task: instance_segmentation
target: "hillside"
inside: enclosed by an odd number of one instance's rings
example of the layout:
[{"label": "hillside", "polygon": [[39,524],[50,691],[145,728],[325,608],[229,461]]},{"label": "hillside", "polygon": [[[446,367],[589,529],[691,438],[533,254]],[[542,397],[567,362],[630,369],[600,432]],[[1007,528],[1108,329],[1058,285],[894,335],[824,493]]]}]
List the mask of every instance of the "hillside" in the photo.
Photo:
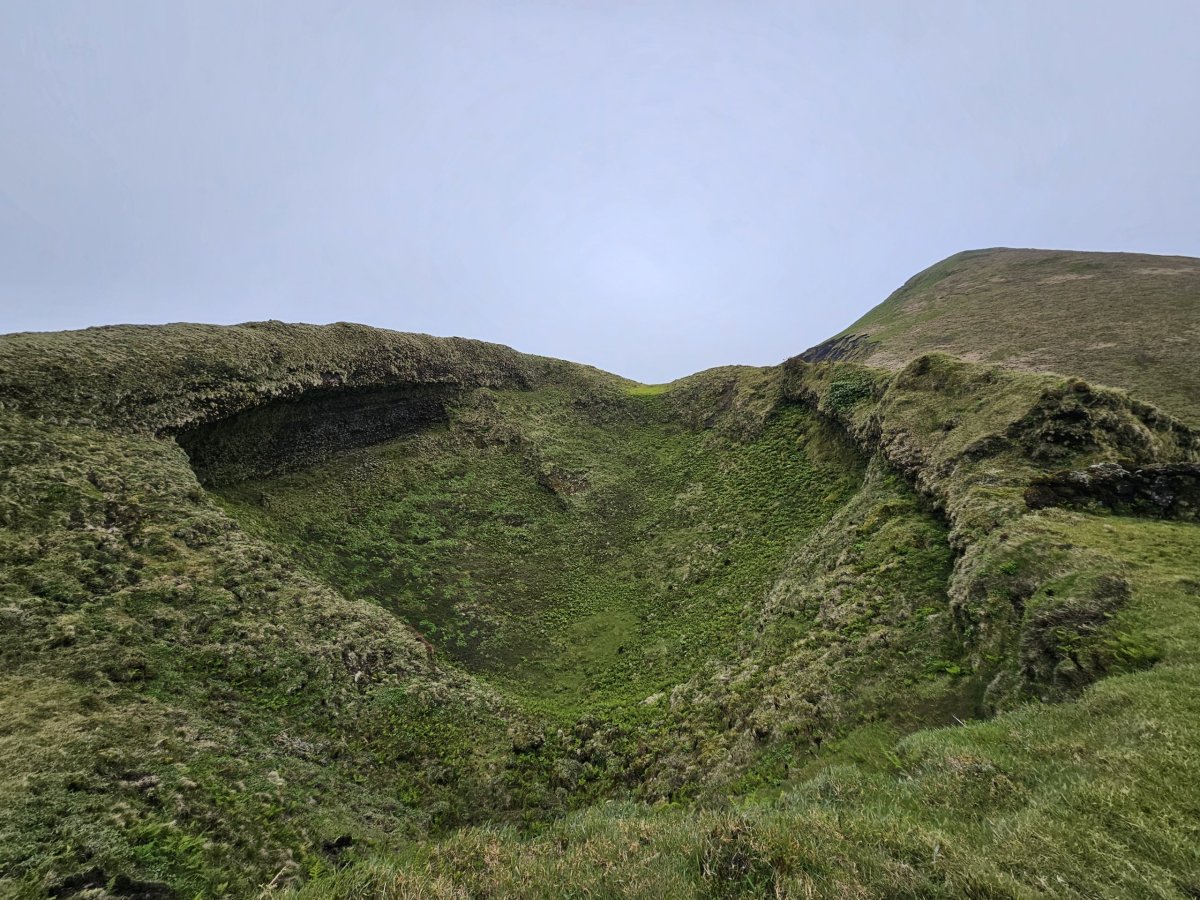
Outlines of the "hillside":
[{"label": "hillside", "polygon": [[[1200,433],[1155,404],[1186,414],[1166,391],[1183,354],[1149,359],[1130,383],[1115,362],[1099,376],[1070,367],[1093,327],[1076,325],[1058,344],[1012,335],[1002,360],[963,330],[951,355],[896,348],[931,338],[912,324],[919,291],[928,289],[946,318],[959,309],[923,274],[862,320],[872,336],[769,368],[725,367],[656,387],[482,342],[402,334],[353,325],[128,326],[0,337],[0,755],[13,762],[0,773],[0,895],[26,897],[325,897],[1194,896],[1200,892],[1200,615]],[[1198,327],[1187,292],[1156,299],[1178,335]],[[960,266],[981,264],[969,253],[929,270],[979,307]],[[1005,366],[1036,351],[1054,365]],[[1122,294],[1097,271],[1098,294]]]},{"label": "hillside", "polygon": [[1131,391],[1195,425],[1200,423],[1200,368],[1196,364],[1200,335],[1200,258],[1135,254],[1003,249],[961,252],[915,275],[886,300],[835,337],[805,354],[810,360],[834,355],[895,370],[923,353],[942,352],[983,363],[1075,375]]}]

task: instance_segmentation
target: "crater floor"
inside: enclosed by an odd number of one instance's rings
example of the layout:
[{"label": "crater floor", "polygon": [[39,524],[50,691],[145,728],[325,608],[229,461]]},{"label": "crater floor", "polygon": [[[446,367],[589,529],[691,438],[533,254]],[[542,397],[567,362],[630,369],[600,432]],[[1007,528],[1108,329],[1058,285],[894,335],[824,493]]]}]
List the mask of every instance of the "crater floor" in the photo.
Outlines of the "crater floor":
[{"label": "crater floor", "polygon": [[[444,422],[365,448],[346,450],[311,466],[275,476],[242,480],[214,488],[227,510],[253,532],[287,549],[307,568],[351,598],[379,603],[413,627],[444,656],[535,704],[567,714],[639,704],[683,681],[701,665],[731,658],[753,635],[761,599],[801,543],[840,509],[862,484],[866,462],[850,444],[801,406],[781,407],[751,440],[734,440],[670,421],[656,396],[636,396],[598,418],[573,407],[571,396],[552,392],[490,392]],[[509,439],[489,438],[487,425],[504,421]]]}]

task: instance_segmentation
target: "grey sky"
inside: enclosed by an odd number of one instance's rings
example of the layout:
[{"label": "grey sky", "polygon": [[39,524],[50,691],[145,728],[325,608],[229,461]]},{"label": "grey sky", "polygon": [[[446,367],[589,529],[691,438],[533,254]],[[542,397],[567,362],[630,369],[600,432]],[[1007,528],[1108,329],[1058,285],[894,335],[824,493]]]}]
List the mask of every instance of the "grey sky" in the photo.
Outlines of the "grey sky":
[{"label": "grey sky", "polygon": [[56,329],[119,322],[358,321],[391,328],[475,337],[595,364],[641,380],[662,381],[719,363],[777,363],[845,326],[919,269],[959,249],[1001,245],[1200,254],[1200,2],[966,2],[569,2],[127,2],[11,2],[0,6],[0,331]]}]

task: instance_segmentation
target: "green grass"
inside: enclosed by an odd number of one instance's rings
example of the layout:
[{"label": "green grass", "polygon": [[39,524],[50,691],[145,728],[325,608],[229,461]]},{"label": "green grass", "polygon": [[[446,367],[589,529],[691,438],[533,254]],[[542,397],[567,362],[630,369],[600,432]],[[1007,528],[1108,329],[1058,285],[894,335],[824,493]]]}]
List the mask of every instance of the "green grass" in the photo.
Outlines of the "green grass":
[{"label": "green grass", "polygon": [[[267,889],[316,897],[808,896],[1185,897],[1200,893],[1200,798],[1200,526],[1024,505],[1031,479],[1118,458],[1142,465],[1200,459],[1200,435],[1136,397],[1079,380],[925,354],[892,371],[848,362],[714,369],[664,386],[641,386],[592,370],[482,344],[341,327],[121,328],[0,338],[0,756],[15,763],[0,772],[0,895],[27,896],[174,891],[179,896],[250,896]],[[1108,261],[1066,256],[1022,261],[1038,285],[1064,271],[1108,278]],[[958,256],[905,288],[933,292],[994,256]],[[376,433],[381,411],[413,414]]]},{"label": "green grass", "polygon": [[[950,679],[928,677],[923,656],[864,668],[854,652],[826,662],[816,649],[831,642],[867,642],[889,629],[915,654],[927,643],[941,655],[956,651],[946,618],[897,621],[907,607],[945,609],[950,562],[945,530],[900,481],[873,473],[855,447],[801,405],[781,405],[748,441],[682,427],[661,410],[647,421],[639,407],[599,428],[575,412],[569,396],[493,393],[482,404],[490,413],[483,423],[464,409],[452,425],[350,453],[302,472],[218,489],[223,504],[253,535],[288,548],[296,562],[353,598],[382,605],[422,632],[445,662],[470,670],[533,717],[522,740],[534,746],[511,765],[511,786],[522,795],[527,825],[550,810],[631,792],[646,799],[703,795],[728,790],[728,784],[771,786],[787,778],[786,766],[803,766],[824,740],[869,713],[890,716],[905,727],[946,717],[945,693],[959,694]],[[869,605],[850,594],[838,625],[820,620],[835,613],[791,596],[816,567],[820,585],[853,577],[876,592]],[[487,444],[476,439],[494,413],[529,437],[517,444]],[[883,700],[884,682],[902,672],[921,683],[908,704]],[[821,721],[813,720],[807,694],[830,683],[840,685]],[[676,751],[680,730],[690,733],[694,757],[711,761],[680,768]],[[574,473],[563,493],[542,477],[547,471]],[[760,599],[773,591],[779,607],[763,613]],[[759,734],[749,747],[739,746],[747,730]],[[848,537],[841,559],[827,558]],[[729,668],[746,670],[729,685]],[[776,666],[771,680],[755,670]]]},{"label": "green grass", "polygon": [[1185,897],[1200,886],[1200,854],[1196,837],[1200,798],[1189,788],[1200,775],[1199,619],[1196,615],[1200,528],[1052,512],[1037,519],[1045,540],[1085,541],[1108,552],[1129,571],[1135,598],[1125,614],[1163,644],[1163,660],[1152,670],[1105,679],[1070,705],[1027,705],[988,722],[920,732],[896,743],[891,733],[875,729],[842,744],[800,784],[767,801],[743,803],[736,811],[607,806],[574,815],[531,840],[504,829],[471,829],[395,857],[374,859],[311,885],[305,896],[337,897],[574,896],[980,896]]},{"label": "green grass", "polygon": [[[778,574],[788,551],[851,496],[864,466],[849,447],[835,447],[811,414],[799,407],[783,408],[748,445],[714,439],[668,424],[631,424],[603,429],[573,419],[564,398],[500,395],[495,399],[504,421],[546,431],[535,446],[539,463],[531,467],[528,447],[476,446],[467,428],[441,428],[343,456],[333,463],[273,480],[244,482],[221,492],[230,510],[265,537],[291,545],[298,559],[352,598],[369,600],[394,611],[447,655],[543,708],[556,705],[572,718],[598,708],[628,706],[675,685],[707,658],[727,657],[746,635],[740,618],[745,599],[762,594]],[[558,470],[579,473],[579,491],[558,495],[536,476]]]},{"label": "green grass", "polygon": [[868,335],[872,345],[856,358],[866,365],[899,368],[923,353],[942,352],[990,364],[1070,374],[1127,390],[1194,424],[1200,423],[1200,377],[1194,364],[1194,349],[1200,333],[1196,312],[1200,299],[1200,259],[1135,254],[996,249],[962,253],[929,267],[841,333]]},{"label": "green grass", "polygon": [[671,386],[669,383],[656,385],[638,384],[627,386],[625,390],[629,396],[640,397],[645,397],[660,396],[670,390]]}]

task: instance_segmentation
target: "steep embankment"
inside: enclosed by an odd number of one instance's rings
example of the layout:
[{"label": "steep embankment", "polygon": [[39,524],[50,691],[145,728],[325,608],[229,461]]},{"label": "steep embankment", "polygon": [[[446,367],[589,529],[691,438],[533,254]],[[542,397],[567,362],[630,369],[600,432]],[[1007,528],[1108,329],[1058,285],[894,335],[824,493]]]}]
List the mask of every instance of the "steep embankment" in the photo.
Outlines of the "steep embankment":
[{"label": "steep embankment", "polygon": [[1200,258],[1135,254],[1005,249],[963,251],[923,271],[843,332],[804,354],[806,359],[844,358],[875,366],[898,369],[923,353],[941,352],[984,363],[1074,375],[1125,389],[1196,425],[1200,423],[1200,366],[1196,366],[1200,334]]},{"label": "steep embankment", "polygon": [[[237,527],[204,492],[170,431],[255,409],[321,402],[334,390],[395,398],[398,390],[461,390],[478,383],[519,384],[557,366],[477,342],[445,341],[345,326],[324,329],[269,324],[228,329],[199,326],[99,329],[65,335],[14,335],[0,340],[0,518],[0,563],[3,756],[18,763],[3,774],[0,876],[9,890],[66,896],[117,880],[116,894],[173,890],[240,894],[307,859],[329,859],[343,851],[342,836],[424,834],[433,822],[471,819],[479,797],[506,796],[497,766],[515,716],[491,690],[434,661],[408,625],[375,606],[345,597]],[[360,434],[362,408],[351,403],[342,417],[300,430],[317,458]],[[396,418],[405,429],[428,417],[423,414]],[[288,442],[280,459],[295,461]]]},{"label": "steep embankment", "polygon": [[[532,839],[509,829],[465,829],[385,859],[368,860],[311,884],[304,896],[776,896],[1191,896],[1200,886],[1200,855],[1193,835],[1200,808],[1191,786],[1200,775],[1200,634],[1195,613],[1200,590],[1200,535],[1191,506],[1180,523],[1028,505],[1025,495],[1036,473],[1117,458],[1145,466],[1197,456],[1197,435],[1145,405],[1074,379],[996,371],[944,357],[922,357],[895,376],[846,363],[785,365],[780,392],[835,421],[872,457],[876,475],[888,467],[905,473],[946,514],[958,555],[947,585],[949,611],[905,602],[918,595],[902,568],[915,548],[900,499],[883,500],[865,489],[794,555],[762,604],[755,641],[741,662],[698,674],[671,694],[673,704],[710,713],[689,717],[673,762],[714,771],[756,746],[768,750],[734,787],[745,793],[736,807],[608,805],[573,814]],[[897,662],[921,662],[928,677],[987,682],[981,703],[1000,713],[988,722],[919,731],[900,741],[879,718],[886,703],[908,704],[921,695],[922,677]],[[906,629],[948,619],[963,659],[938,661],[928,641],[906,642]],[[816,754],[796,755],[820,733],[829,714],[860,723]]]},{"label": "steep embankment", "polygon": [[302,887],[315,896],[913,894],[1151,893],[1171,897],[1200,889],[1193,784],[1200,775],[1197,658],[1197,433],[1142,400],[1071,377],[1000,369],[929,354],[891,371],[845,361],[713,370],[660,388],[478,342],[398,334],[357,326],[260,325],[121,328],[0,338],[0,617],[0,754],[19,763],[0,776],[0,888],[20,895],[215,896]]}]

